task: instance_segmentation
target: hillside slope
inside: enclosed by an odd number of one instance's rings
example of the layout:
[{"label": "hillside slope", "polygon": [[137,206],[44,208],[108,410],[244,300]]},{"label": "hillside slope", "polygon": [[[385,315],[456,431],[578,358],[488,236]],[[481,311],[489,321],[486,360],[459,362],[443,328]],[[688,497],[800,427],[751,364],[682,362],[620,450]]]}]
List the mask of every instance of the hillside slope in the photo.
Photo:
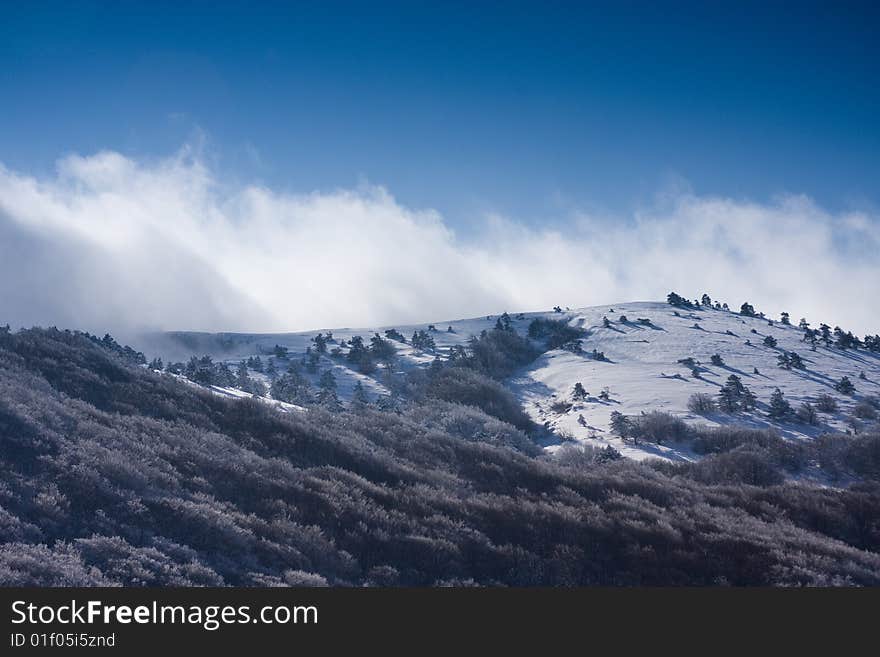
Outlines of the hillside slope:
[{"label": "hillside slope", "polygon": [[[813,351],[799,327],[708,307],[678,308],[659,302],[637,302],[611,306],[511,315],[510,326],[524,337],[535,319],[561,320],[581,331],[581,353],[560,349],[544,350],[536,359],[504,379],[534,422],[552,432],[541,439],[551,452],[566,438],[600,447],[611,445],[630,458],[662,457],[672,460],[688,460],[697,457],[685,446],[625,440],[611,431],[611,416],[614,411],[630,416],[659,411],[671,413],[689,423],[709,426],[738,425],[756,428],[773,427],[790,440],[807,440],[825,433],[843,433],[863,425],[872,425],[871,418],[853,420],[855,406],[880,397],[880,354],[862,349],[842,349],[820,343]],[[304,373],[316,386],[321,372],[332,370],[340,398],[348,401],[358,380],[374,399],[392,395],[396,377],[430,365],[435,358],[447,359],[452,349],[466,346],[471,337],[495,328],[499,315],[418,325],[263,335],[175,333],[152,337],[149,348],[158,353],[180,357],[197,353],[210,353],[234,366],[241,359],[258,355],[270,359],[276,344],[288,350],[294,362],[314,346],[314,336],[332,334],[332,345],[344,344],[356,336],[385,335],[390,328],[399,332],[409,343],[391,340],[398,355],[390,371],[380,368],[366,375],[342,358],[321,354],[312,374]],[[696,392],[716,396],[731,374],[739,377],[758,399],[757,409],[733,413],[711,412],[698,414],[688,409],[688,401]],[[818,413],[814,424],[801,421],[793,414],[785,418],[768,417],[769,399],[778,387],[794,410],[806,401],[814,405],[820,395],[830,395],[837,404],[837,411]],[[413,347],[409,336],[420,330],[428,331],[436,347],[422,350]],[[804,369],[779,367],[779,355],[794,352],[800,356]],[[855,395],[840,394],[833,386],[845,376],[856,385]],[[573,399],[572,391],[579,381],[588,394],[587,399]],[[763,344],[767,335],[776,341],[775,347]],[[714,354],[721,356],[721,365],[711,363]],[[605,360],[594,358],[594,351],[604,354]],[[268,377],[252,373],[269,385]],[[692,357],[693,365],[678,362]]]}]

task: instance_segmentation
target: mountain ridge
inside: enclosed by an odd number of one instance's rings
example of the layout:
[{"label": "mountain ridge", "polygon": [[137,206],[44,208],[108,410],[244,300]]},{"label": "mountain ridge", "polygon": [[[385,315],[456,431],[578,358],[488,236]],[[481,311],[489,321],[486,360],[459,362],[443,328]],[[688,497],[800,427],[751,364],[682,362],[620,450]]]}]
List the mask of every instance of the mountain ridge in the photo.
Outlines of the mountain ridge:
[{"label": "mountain ridge", "polygon": [[[863,349],[843,349],[804,341],[804,329],[756,314],[751,316],[711,306],[642,301],[604,306],[497,315],[424,324],[270,334],[173,332],[165,335],[166,341],[201,348],[233,366],[243,358],[258,356],[271,359],[276,344],[298,358],[314,348],[315,335],[330,335],[338,345],[360,334],[363,338],[396,330],[407,343],[391,339],[397,354],[392,370],[399,376],[430,365],[435,358],[448,358],[452,350],[466,346],[472,337],[494,329],[502,317],[508,317],[511,329],[524,337],[535,320],[563,321],[578,332],[579,349],[548,348],[503,380],[535,422],[551,433],[542,440],[552,452],[562,441],[571,439],[597,447],[612,446],[625,455],[637,459],[656,457],[691,461],[696,455],[674,446],[634,442],[614,433],[611,413],[633,416],[659,411],[671,414],[689,423],[716,426],[735,424],[755,428],[773,428],[789,439],[804,440],[826,433],[850,433],[867,422],[853,417],[856,407],[880,396],[880,354]],[[328,353],[320,355],[316,370],[333,372],[341,401],[349,400],[358,382],[377,398],[394,395],[387,370],[364,375],[343,358]],[[687,407],[693,394],[716,396],[733,374],[757,397],[757,408],[734,413],[697,413]],[[814,405],[822,395],[831,395],[839,409],[820,414],[810,422],[799,421],[795,412],[804,404]],[[778,387],[794,412],[786,418],[770,418],[767,413],[769,400]],[[428,331],[436,347],[429,349],[413,348],[409,335],[416,331]],[[843,394],[834,388],[845,376],[857,387],[854,395]],[[780,366],[779,360],[793,353],[803,367]],[[585,399],[572,399],[572,391],[579,382],[587,394]],[[269,387],[269,379],[252,372]]]}]

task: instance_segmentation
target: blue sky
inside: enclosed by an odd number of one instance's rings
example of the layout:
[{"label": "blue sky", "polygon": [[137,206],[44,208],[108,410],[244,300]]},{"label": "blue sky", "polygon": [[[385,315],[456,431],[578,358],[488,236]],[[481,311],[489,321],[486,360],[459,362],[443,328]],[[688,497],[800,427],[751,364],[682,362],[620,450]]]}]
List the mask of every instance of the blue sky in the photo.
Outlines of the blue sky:
[{"label": "blue sky", "polygon": [[351,187],[364,180],[387,187],[404,205],[439,209],[453,228],[464,231],[473,216],[491,209],[534,225],[575,207],[616,216],[648,202],[669,187],[688,184],[696,193],[764,201],[780,193],[804,193],[828,210],[877,206],[880,180],[880,47],[877,11],[860,5],[775,3],[563,3],[161,3],[4,3],[0,9],[0,162],[12,170],[41,175],[52,171],[59,156],[110,149],[138,158],[165,157],[201,131],[217,171],[230,178],[296,192]]},{"label": "blue sky", "polygon": [[132,329],[285,330],[435,321],[500,312],[664,299],[670,289],[694,298],[705,292],[736,307],[748,300],[761,310],[877,332],[877,312],[863,292],[880,286],[880,48],[878,10],[856,4],[771,3],[412,3],[38,2],[0,2],[0,310],[0,323],[71,326],[95,331]]}]

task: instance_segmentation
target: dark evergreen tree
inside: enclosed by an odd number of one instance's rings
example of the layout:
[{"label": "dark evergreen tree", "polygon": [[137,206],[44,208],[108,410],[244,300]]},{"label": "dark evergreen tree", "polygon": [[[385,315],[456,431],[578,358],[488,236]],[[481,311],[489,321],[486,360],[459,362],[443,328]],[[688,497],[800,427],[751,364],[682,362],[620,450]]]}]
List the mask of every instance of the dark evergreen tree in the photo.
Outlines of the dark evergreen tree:
[{"label": "dark evergreen tree", "polygon": [[692,308],[693,304],[687,299],[681,296],[674,292],[670,292],[667,296],[667,301],[670,305],[678,307],[688,308]]},{"label": "dark evergreen tree", "polygon": [[612,411],[610,418],[610,427],[612,432],[625,440],[631,436],[632,432],[632,420],[628,417],[618,411]]},{"label": "dark evergreen tree", "polygon": [[365,346],[362,336],[356,335],[349,340],[349,350],[346,356],[346,360],[362,373],[368,374],[375,371],[375,362],[370,350]]},{"label": "dark evergreen tree", "polygon": [[327,342],[325,337],[320,333],[319,333],[311,339],[313,343],[317,353],[322,354],[326,353],[327,347]]},{"label": "dark evergreen tree", "polygon": [[387,339],[392,340],[406,344],[406,339],[404,335],[400,333],[397,329],[392,328],[385,331],[385,335]]},{"label": "dark evergreen tree", "polygon": [[353,389],[351,403],[352,407],[357,408],[361,408],[369,404],[369,398],[365,389],[361,381],[358,379]]},{"label": "dark evergreen tree", "polygon": [[718,405],[721,410],[727,413],[735,413],[739,408],[739,401],[740,395],[736,392],[734,388],[729,385],[724,385],[719,391],[718,398]]},{"label": "dark evergreen tree", "polygon": [[504,312],[496,321],[495,329],[505,331],[513,331],[514,329],[512,321],[508,313]]},{"label": "dark evergreen tree", "polygon": [[771,395],[769,406],[768,415],[772,418],[779,420],[783,420],[789,417],[792,412],[791,406],[780,389],[777,387]]},{"label": "dark evergreen tree", "polygon": [[424,351],[432,351],[436,349],[435,339],[427,332],[423,330],[415,330],[411,339],[412,346],[417,349]]},{"label": "dark evergreen tree", "polygon": [[248,369],[245,361],[242,359],[237,368],[235,386],[240,389],[249,392],[252,386],[251,385],[252,381],[248,373]]},{"label": "dark evergreen tree", "polygon": [[750,411],[755,409],[757,405],[757,399],[753,392],[748,387],[744,386],[740,398],[740,405],[743,411]]},{"label": "dark evergreen tree", "polygon": [[836,346],[842,349],[857,349],[862,346],[861,341],[849,331],[844,331],[837,326],[834,331],[835,341]]},{"label": "dark evergreen tree", "polygon": [[834,389],[839,392],[846,395],[853,395],[856,389],[854,385],[851,381],[848,376],[843,376],[839,381],[834,384]]},{"label": "dark evergreen tree", "polygon": [[318,383],[318,389],[317,400],[319,404],[329,407],[334,408],[338,407],[339,403],[337,395],[337,385],[335,377],[332,371],[328,369],[323,372]]},{"label": "dark evergreen tree", "polygon": [[271,386],[270,391],[272,398],[284,402],[301,405],[306,405],[312,403],[313,399],[311,386],[306,378],[302,376],[296,364],[292,363],[285,374],[274,379]]},{"label": "dark evergreen tree", "polygon": [[733,413],[739,410],[750,410],[754,408],[755,404],[755,398],[751,391],[743,384],[741,379],[736,375],[730,375],[724,385],[719,392],[719,406],[723,412]]},{"label": "dark evergreen tree", "polygon": [[384,364],[388,367],[392,365],[396,357],[396,349],[390,341],[383,339],[377,332],[371,339],[370,351],[375,360]]},{"label": "dark evergreen tree", "polygon": [[308,346],[303,359],[303,363],[309,373],[313,374],[317,373],[320,360],[320,354],[316,351],[314,351]]}]

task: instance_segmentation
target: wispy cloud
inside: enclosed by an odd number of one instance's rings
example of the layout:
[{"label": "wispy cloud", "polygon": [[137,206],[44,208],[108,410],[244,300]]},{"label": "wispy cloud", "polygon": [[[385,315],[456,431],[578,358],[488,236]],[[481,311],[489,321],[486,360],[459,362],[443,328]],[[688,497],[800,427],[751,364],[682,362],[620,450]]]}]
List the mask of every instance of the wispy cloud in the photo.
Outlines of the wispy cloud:
[{"label": "wispy cloud", "polygon": [[138,161],[113,152],[60,159],[55,177],[41,180],[0,167],[0,320],[16,325],[53,324],[98,330],[183,329],[268,331],[429,321],[499,312],[663,298],[671,288],[692,297],[705,291],[734,305],[746,300],[773,314],[785,309],[795,316],[844,325],[860,332],[880,330],[873,294],[880,283],[878,217],[862,213],[834,214],[825,211],[805,196],[787,196],[766,204],[676,192],[649,208],[616,223],[577,213],[543,231],[499,216],[485,216],[483,229],[465,241],[457,237],[437,212],[404,207],[385,189],[373,186],[299,195],[281,193],[262,186],[231,186],[217,181],[196,150],[184,149],[173,157],[158,161]]}]

